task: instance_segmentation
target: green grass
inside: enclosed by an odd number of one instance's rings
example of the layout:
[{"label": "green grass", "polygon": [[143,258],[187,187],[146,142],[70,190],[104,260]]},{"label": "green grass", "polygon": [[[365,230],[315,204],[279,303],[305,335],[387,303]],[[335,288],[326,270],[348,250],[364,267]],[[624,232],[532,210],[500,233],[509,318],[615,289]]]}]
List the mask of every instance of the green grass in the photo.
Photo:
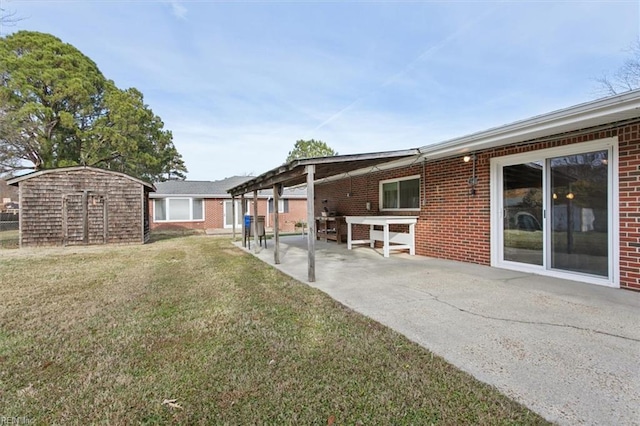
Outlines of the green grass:
[{"label": "green grass", "polygon": [[[162,240],[143,246],[100,247],[3,251],[0,255],[0,416],[26,417],[37,424],[167,424],[519,424],[543,424],[545,420],[391,330],[348,309],[313,288],[290,278],[231,245],[229,239],[190,236]],[[174,399],[181,409],[162,403]]]},{"label": "green grass", "polygon": [[9,249],[18,248],[19,244],[19,230],[10,230],[8,231],[0,231],[0,249]]},{"label": "green grass", "polygon": [[[608,248],[608,237],[607,233],[601,232],[573,232],[573,253],[597,256],[606,256]],[[543,246],[543,231],[505,230],[505,247],[533,250],[542,250]],[[554,248],[559,252],[567,252],[567,232],[553,232]]]}]

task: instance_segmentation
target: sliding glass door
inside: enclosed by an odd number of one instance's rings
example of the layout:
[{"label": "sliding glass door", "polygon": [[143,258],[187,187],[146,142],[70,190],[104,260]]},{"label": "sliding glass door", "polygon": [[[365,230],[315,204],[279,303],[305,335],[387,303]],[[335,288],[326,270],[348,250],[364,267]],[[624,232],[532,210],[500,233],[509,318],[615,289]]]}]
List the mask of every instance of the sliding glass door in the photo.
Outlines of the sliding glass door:
[{"label": "sliding glass door", "polygon": [[497,266],[571,278],[573,273],[599,284],[612,285],[616,282],[617,225],[614,219],[618,207],[614,204],[615,192],[612,157],[617,147],[617,140],[612,138],[601,141],[579,144],[498,158],[492,160],[492,209],[494,220],[492,227],[492,263]]},{"label": "sliding glass door", "polygon": [[503,184],[503,203],[504,207],[503,222],[503,246],[504,260],[537,265],[543,265],[544,254],[543,249],[544,238],[543,231],[543,166],[539,161],[506,166],[502,168]]},{"label": "sliding glass door", "polygon": [[553,158],[549,160],[551,204],[551,268],[608,277],[609,269],[609,257],[608,201],[609,197],[608,172],[608,151],[597,151]]}]

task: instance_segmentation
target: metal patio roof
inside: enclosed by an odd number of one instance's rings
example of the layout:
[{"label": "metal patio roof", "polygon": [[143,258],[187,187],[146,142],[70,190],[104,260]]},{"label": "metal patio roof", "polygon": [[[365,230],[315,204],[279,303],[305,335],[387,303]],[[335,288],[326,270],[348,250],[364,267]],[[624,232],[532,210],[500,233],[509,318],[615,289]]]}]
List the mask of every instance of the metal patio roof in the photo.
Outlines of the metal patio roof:
[{"label": "metal patio roof", "polygon": [[282,184],[286,186],[293,186],[306,183],[307,175],[307,166],[315,166],[315,179],[321,179],[361,169],[368,168],[395,160],[411,157],[416,157],[420,154],[418,149],[407,149],[403,150],[360,154],[310,158],[294,160],[266,172],[254,178],[230,188],[228,192],[234,196],[238,196],[256,190],[270,189],[277,184]]}]

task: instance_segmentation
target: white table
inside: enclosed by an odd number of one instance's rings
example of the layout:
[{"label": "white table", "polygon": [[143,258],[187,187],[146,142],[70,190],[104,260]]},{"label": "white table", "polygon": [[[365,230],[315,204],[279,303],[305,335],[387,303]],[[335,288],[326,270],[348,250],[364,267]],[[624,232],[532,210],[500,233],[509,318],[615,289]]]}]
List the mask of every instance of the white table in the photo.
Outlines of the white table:
[{"label": "white table", "polygon": [[[384,257],[389,257],[390,250],[408,249],[411,255],[415,255],[415,227],[418,217],[414,216],[346,216],[345,218],[347,225],[347,246],[350,251],[353,244],[369,244],[372,249],[375,245],[375,241],[383,241],[383,253]],[[369,240],[352,240],[352,224],[370,225]],[[392,224],[401,224],[408,225],[409,229],[409,233],[399,232],[390,232],[388,226]],[[382,231],[373,229],[376,226],[384,227]]]}]

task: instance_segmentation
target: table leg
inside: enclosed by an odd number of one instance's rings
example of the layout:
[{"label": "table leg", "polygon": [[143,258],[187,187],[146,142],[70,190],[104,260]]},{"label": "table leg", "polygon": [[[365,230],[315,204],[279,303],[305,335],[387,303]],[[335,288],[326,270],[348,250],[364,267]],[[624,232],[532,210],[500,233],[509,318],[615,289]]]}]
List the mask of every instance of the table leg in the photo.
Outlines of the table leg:
[{"label": "table leg", "polygon": [[384,257],[388,258],[390,254],[389,239],[389,226],[390,225],[387,224],[383,225],[384,243],[383,249]]},{"label": "table leg", "polygon": [[411,224],[409,225],[410,243],[410,255],[415,255],[415,224]]},{"label": "table leg", "polygon": [[371,234],[374,229],[374,225],[370,225],[370,232],[369,236],[370,240],[370,248],[375,248],[375,241],[371,235]]}]

